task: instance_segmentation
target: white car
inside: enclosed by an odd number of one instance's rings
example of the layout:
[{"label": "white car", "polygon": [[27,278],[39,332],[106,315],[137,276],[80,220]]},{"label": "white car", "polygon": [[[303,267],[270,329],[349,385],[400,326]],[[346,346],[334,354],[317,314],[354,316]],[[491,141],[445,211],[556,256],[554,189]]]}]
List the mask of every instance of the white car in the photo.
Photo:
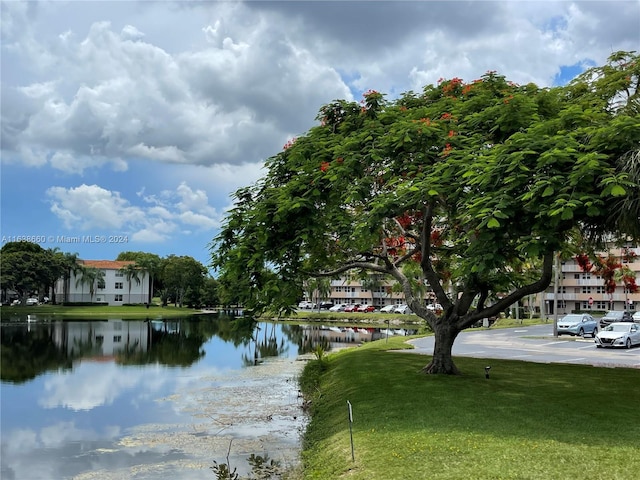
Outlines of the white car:
[{"label": "white car", "polygon": [[38,305],[39,303],[37,298],[27,298],[26,303],[27,307],[28,306]]},{"label": "white car", "polygon": [[344,304],[337,304],[329,308],[329,311],[334,312],[341,312],[345,310],[346,305]]},{"label": "white car", "polygon": [[638,311],[634,313],[632,317],[633,321],[636,322],[640,323],[640,311]]},{"label": "white car", "polygon": [[312,309],[316,307],[316,306],[313,302],[307,301],[303,301],[298,304],[298,308],[303,309]]},{"label": "white car", "polygon": [[640,345],[640,325],[632,322],[615,322],[607,326],[595,335],[595,343],[598,348],[605,347],[618,347],[629,348],[634,345]]},{"label": "white car", "polygon": [[405,314],[411,314],[413,313],[408,305],[404,304],[400,305],[399,305],[394,309],[394,313]]},{"label": "white car", "polygon": [[396,305],[387,305],[381,308],[380,309],[380,313],[392,313],[395,311]]}]

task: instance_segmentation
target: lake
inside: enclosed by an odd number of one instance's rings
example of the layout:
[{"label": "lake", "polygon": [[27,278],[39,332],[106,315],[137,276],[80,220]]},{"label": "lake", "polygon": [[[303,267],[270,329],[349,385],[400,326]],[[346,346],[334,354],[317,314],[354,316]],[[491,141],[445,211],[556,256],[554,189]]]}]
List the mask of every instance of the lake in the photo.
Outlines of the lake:
[{"label": "lake", "polygon": [[214,465],[227,464],[245,476],[254,468],[248,460],[252,454],[277,462],[281,469],[295,468],[306,420],[297,382],[305,361],[319,344],[327,351],[394,334],[413,333],[402,330],[360,329],[258,322],[250,318],[198,315],[179,319],[82,321],[53,319],[34,316],[3,318],[1,342],[1,455],[0,476],[3,480],[100,479],[217,479]]}]

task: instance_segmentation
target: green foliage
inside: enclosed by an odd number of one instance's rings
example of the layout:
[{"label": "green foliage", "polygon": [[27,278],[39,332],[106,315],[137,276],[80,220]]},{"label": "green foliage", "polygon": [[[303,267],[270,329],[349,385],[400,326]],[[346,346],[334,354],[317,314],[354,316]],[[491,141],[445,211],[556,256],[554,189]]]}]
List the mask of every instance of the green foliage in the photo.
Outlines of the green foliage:
[{"label": "green foliage", "polygon": [[[337,101],[320,109],[320,125],[309,130],[267,161],[267,174],[258,183],[235,192],[235,202],[212,246],[213,264],[225,289],[235,288],[235,300],[258,312],[265,308],[286,313],[298,301],[305,281],[312,276],[335,276],[351,270],[370,272],[395,279],[413,311],[428,322],[437,334],[435,363],[446,357],[457,332],[485,317],[494,316],[525,296],[544,290],[550,282],[553,253],[567,249],[577,231],[594,244],[606,236],[640,235],[640,176],[637,168],[640,140],[640,122],[638,114],[638,55],[621,53],[613,56],[607,65],[592,69],[566,87],[543,89],[532,85],[520,86],[491,71],[470,84],[456,78],[425,87],[421,95],[410,92],[391,102],[378,92],[368,91],[361,103]],[[427,310],[421,298],[425,283],[432,289],[445,312],[439,320]],[[433,371],[449,368],[435,364]]]},{"label": "green foliage", "polygon": [[326,364],[326,360],[325,356],[326,352],[322,345],[317,345],[313,353],[314,353],[315,356],[319,364],[324,367]]},{"label": "green foliage", "polygon": [[57,279],[63,276],[67,272],[69,256],[60,252],[56,249],[45,250],[39,244],[23,241],[6,243],[0,250],[0,288],[7,290],[13,290],[17,292],[24,303],[28,294],[39,293],[40,297],[44,296]]},{"label": "green foliage", "polygon": [[251,473],[245,477],[241,477],[237,472],[236,466],[232,469],[228,463],[218,463],[215,460],[210,468],[215,474],[217,480],[275,480],[284,478],[285,471],[279,462],[269,458],[267,454],[263,456],[252,454],[248,457],[248,462],[251,468]]},{"label": "green foliage", "polygon": [[205,278],[207,273],[206,269],[201,263],[189,256],[180,256],[170,255],[164,261],[162,273],[161,273],[163,284],[166,290],[166,299],[173,298],[175,304],[182,306],[187,293],[190,288],[194,292],[199,292],[204,285]]}]

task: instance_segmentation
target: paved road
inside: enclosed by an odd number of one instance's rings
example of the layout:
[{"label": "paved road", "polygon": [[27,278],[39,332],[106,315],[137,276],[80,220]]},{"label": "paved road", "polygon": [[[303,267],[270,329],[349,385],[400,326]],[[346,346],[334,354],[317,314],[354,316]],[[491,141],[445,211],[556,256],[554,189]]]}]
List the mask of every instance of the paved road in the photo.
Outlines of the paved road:
[{"label": "paved road", "polygon": [[[592,338],[579,338],[564,336],[557,338],[553,337],[553,324],[517,328],[486,330],[482,329],[464,331],[457,338],[453,348],[453,355],[481,358],[495,358],[519,360],[542,363],[561,363],[584,364],[598,366],[640,368],[640,347],[637,346],[628,350],[624,349],[597,348]],[[434,338],[430,336],[409,341],[415,346],[413,353],[432,355]]]}]

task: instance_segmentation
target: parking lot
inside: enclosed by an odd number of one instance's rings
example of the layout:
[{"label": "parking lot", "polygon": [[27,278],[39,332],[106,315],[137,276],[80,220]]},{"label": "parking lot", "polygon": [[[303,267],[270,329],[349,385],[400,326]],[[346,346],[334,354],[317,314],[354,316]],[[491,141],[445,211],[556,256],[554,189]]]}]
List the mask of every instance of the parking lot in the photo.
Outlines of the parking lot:
[{"label": "parking lot", "polygon": [[[570,363],[609,367],[617,367],[640,368],[640,346],[628,349],[597,348],[592,338],[562,336],[557,338],[553,337],[553,323],[547,325],[529,326],[520,328],[468,330],[460,333],[453,347],[453,355],[481,358],[498,358],[543,363]],[[434,336],[430,336],[409,341],[416,347],[411,353],[431,355],[433,351]]]}]

